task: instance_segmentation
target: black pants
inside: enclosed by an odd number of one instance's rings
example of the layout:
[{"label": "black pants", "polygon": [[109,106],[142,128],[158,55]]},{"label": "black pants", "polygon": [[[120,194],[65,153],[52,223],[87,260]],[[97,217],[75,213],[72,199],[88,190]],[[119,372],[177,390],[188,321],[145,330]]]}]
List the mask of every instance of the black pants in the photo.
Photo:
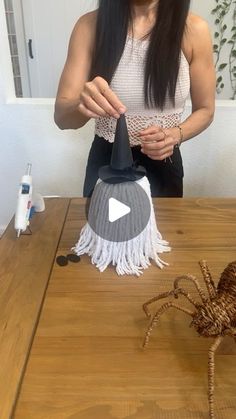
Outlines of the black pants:
[{"label": "black pants", "polygon": [[[174,153],[171,157],[172,163],[169,158],[164,161],[153,160],[141,152],[141,147],[139,146],[131,147],[134,161],[145,168],[147,172],[147,177],[150,183],[152,197],[183,197],[183,169],[182,160],[179,148],[174,148]],[[83,197],[90,197],[98,179],[98,171],[101,166],[109,165],[111,157],[112,149],[113,144],[104,139],[96,135],[92,144],[89,154],[83,191]]]}]

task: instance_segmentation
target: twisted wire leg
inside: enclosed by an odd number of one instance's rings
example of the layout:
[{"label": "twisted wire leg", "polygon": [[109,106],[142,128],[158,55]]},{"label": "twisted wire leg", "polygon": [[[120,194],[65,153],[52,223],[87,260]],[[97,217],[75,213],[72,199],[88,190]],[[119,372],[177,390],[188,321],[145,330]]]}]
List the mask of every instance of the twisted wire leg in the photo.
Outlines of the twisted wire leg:
[{"label": "twisted wire leg", "polygon": [[179,306],[173,302],[169,302],[165,303],[161,306],[153,317],[153,318],[146,332],[143,344],[143,348],[145,348],[148,344],[152,330],[156,325],[161,315],[165,313],[169,308],[173,307],[180,311],[181,311],[193,317],[194,313],[187,309],[183,308]]},{"label": "twisted wire leg", "polygon": [[206,261],[204,260],[203,260],[199,262],[199,263],[203,277],[204,280],[209,294],[210,299],[212,299],[216,297],[216,288]]},{"label": "twisted wire leg", "polygon": [[177,289],[174,291],[178,291],[178,295],[182,295],[186,297],[190,303],[194,305],[196,309],[197,308],[198,308],[200,304],[195,300],[192,298],[191,294],[188,293],[188,292],[181,288]]},{"label": "twisted wire leg", "polygon": [[197,279],[197,278],[192,275],[184,275],[176,278],[174,282],[174,289],[180,288],[179,286],[179,282],[183,280],[187,280],[193,282],[201,298],[203,303],[205,303],[209,300],[208,299],[204,291],[201,287]]},{"label": "twisted wire leg", "polygon": [[161,299],[163,299],[169,296],[174,295],[174,291],[172,289],[171,291],[165,292],[158,295],[152,298],[145,303],[143,305],[143,309],[147,317],[151,317],[151,314],[148,309],[148,305]]},{"label": "twisted wire leg", "polygon": [[143,304],[143,309],[147,317],[150,318],[151,316],[151,314],[148,309],[148,305],[152,304],[152,303],[170,296],[175,296],[173,297],[178,298],[179,295],[182,295],[186,297],[190,303],[191,303],[196,307],[194,308],[198,308],[199,304],[192,298],[190,294],[183,289],[181,288],[177,288],[179,289],[170,290],[172,291],[162,293],[154,297]]},{"label": "twisted wire leg", "polygon": [[214,385],[215,365],[215,359],[214,359],[216,351],[223,339],[223,338],[224,337],[220,336],[215,339],[215,340],[211,346],[210,346],[208,354],[208,392],[209,412],[209,418],[211,419],[215,419],[214,410]]}]

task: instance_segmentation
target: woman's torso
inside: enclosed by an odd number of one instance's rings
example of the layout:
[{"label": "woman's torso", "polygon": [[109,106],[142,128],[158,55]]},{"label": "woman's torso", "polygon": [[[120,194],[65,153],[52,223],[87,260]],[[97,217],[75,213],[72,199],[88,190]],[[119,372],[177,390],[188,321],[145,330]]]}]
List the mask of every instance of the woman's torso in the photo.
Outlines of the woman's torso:
[{"label": "woman's torso", "polygon": [[[182,50],[181,52],[179,73],[176,87],[175,102],[175,107],[168,96],[163,111],[153,108],[149,109],[145,106],[144,93],[144,80],[146,56],[149,43],[149,39],[140,40],[127,36],[125,47],[118,66],[112,79],[110,86],[127,108],[126,116],[131,146],[140,144],[138,132],[152,125],[157,125],[163,128],[172,128],[180,123],[186,100],[189,94],[190,86],[189,64]],[[113,118],[105,118],[101,117],[96,120],[95,133],[110,142],[114,142],[114,137],[116,125],[116,120]]]}]

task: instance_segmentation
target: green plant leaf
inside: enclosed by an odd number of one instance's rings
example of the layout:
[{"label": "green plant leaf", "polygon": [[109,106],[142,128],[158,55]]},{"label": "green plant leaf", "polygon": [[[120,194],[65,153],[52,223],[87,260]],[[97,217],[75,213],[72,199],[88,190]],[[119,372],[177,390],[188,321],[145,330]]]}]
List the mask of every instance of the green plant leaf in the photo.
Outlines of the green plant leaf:
[{"label": "green plant leaf", "polygon": [[220,41],[220,45],[224,45],[227,40],[228,39],[224,38]]},{"label": "green plant leaf", "polygon": [[228,64],[227,63],[223,63],[218,66],[218,71],[222,71]]}]

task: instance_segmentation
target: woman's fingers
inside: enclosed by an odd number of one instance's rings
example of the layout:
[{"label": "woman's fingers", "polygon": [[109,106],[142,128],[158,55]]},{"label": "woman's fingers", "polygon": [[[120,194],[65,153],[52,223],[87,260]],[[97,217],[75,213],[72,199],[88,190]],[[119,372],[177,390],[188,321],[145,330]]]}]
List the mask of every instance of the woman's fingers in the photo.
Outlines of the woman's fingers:
[{"label": "woman's fingers", "polygon": [[116,95],[112,90],[109,85],[104,79],[100,77],[96,77],[93,81],[93,82],[100,92],[107,100],[114,109],[120,113],[120,114],[125,112],[126,110],[126,108]]},{"label": "woman's fingers", "polygon": [[166,148],[161,150],[156,150],[146,151],[142,150],[142,152],[148,156],[150,158],[154,160],[163,160],[169,157],[173,154],[173,148],[171,147]]},{"label": "woman's fingers", "polygon": [[82,104],[93,113],[97,114],[102,117],[106,117],[107,115],[106,111],[95,102],[93,98],[92,98],[88,95],[84,93],[82,93],[80,99]]},{"label": "woman's fingers", "polygon": [[154,158],[155,157],[159,159],[163,159],[166,154],[169,156],[173,154],[173,146],[169,145],[165,145],[164,147],[158,148],[157,148],[153,143],[152,148],[150,144],[144,148],[143,145],[141,150],[142,152],[150,157]]},{"label": "woman's fingers", "polygon": [[120,113],[112,106],[111,105],[107,99],[97,90],[95,90],[92,95],[92,98],[97,105],[106,112],[106,116],[111,116],[117,118],[121,117],[120,116]]},{"label": "woman's fingers", "polygon": [[171,148],[167,148],[160,151],[156,151],[154,150],[152,151],[147,152],[149,153],[144,153],[146,154],[151,158],[153,159],[162,160],[167,156],[168,157],[172,155],[173,153],[173,149]]},{"label": "woman's fingers", "polygon": [[163,129],[160,127],[156,125],[152,125],[154,126],[151,126],[141,131],[140,131],[139,135],[140,137],[144,137],[148,135],[155,135],[163,133]]},{"label": "woman's fingers", "polygon": [[[120,115],[115,108],[111,106],[111,105],[108,101],[102,94],[93,82],[89,82],[91,83],[86,83],[84,90],[84,92],[82,92],[81,97],[82,102],[86,100],[87,100],[87,104],[85,103],[90,109],[90,104],[93,108],[97,105],[100,109],[99,114],[102,116],[112,116],[116,118],[120,118]],[[88,98],[92,99],[89,102]]]},{"label": "woman's fingers", "polygon": [[141,141],[146,143],[150,142],[151,143],[161,141],[163,141],[166,137],[165,133],[162,131],[160,131],[160,132],[147,135],[140,137]]},{"label": "woman's fingers", "polygon": [[147,142],[149,141],[142,142],[142,149],[148,152],[150,151],[157,150],[162,150],[166,145],[165,141],[163,140],[161,141],[157,141]]},{"label": "woman's fingers", "polygon": [[118,119],[123,112],[125,114],[126,108],[111,89],[108,84],[104,79],[100,77],[96,77],[93,81],[86,83],[84,89],[84,93],[92,99],[106,114],[106,116],[112,116]]},{"label": "woman's fingers", "polygon": [[174,144],[172,136],[166,131],[157,126],[152,126],[142,131],[140,136],[142,145],[141,151],[149,157],[154,160],[163,160],[169,157],[173,154]]},{"label": "woman's fingers", "polygon": [[142,143],[146,143],[150,142],[151,143],[159,141],[163,141],[165,139],[166,135],[162,128],[161,128],[158,126],[152,126],[140,132],[139,135],[140,138]]},{"label": "woman's fingers", "polygon": [[84,115],[89,118],[95,118],[95,119],[99,118],[100,115],[95,113],[90,110],[82,103],[80,103],[78,107],[79,111]]},{"label": "woman's fingers", "polygon": [[108,101],[116,110],[119,114],[119,115],[122,114],[126,112],[126,108],[118,98],[115,93],[114,93],[110,87],[108,87],[103,93],[103,95]]}]

